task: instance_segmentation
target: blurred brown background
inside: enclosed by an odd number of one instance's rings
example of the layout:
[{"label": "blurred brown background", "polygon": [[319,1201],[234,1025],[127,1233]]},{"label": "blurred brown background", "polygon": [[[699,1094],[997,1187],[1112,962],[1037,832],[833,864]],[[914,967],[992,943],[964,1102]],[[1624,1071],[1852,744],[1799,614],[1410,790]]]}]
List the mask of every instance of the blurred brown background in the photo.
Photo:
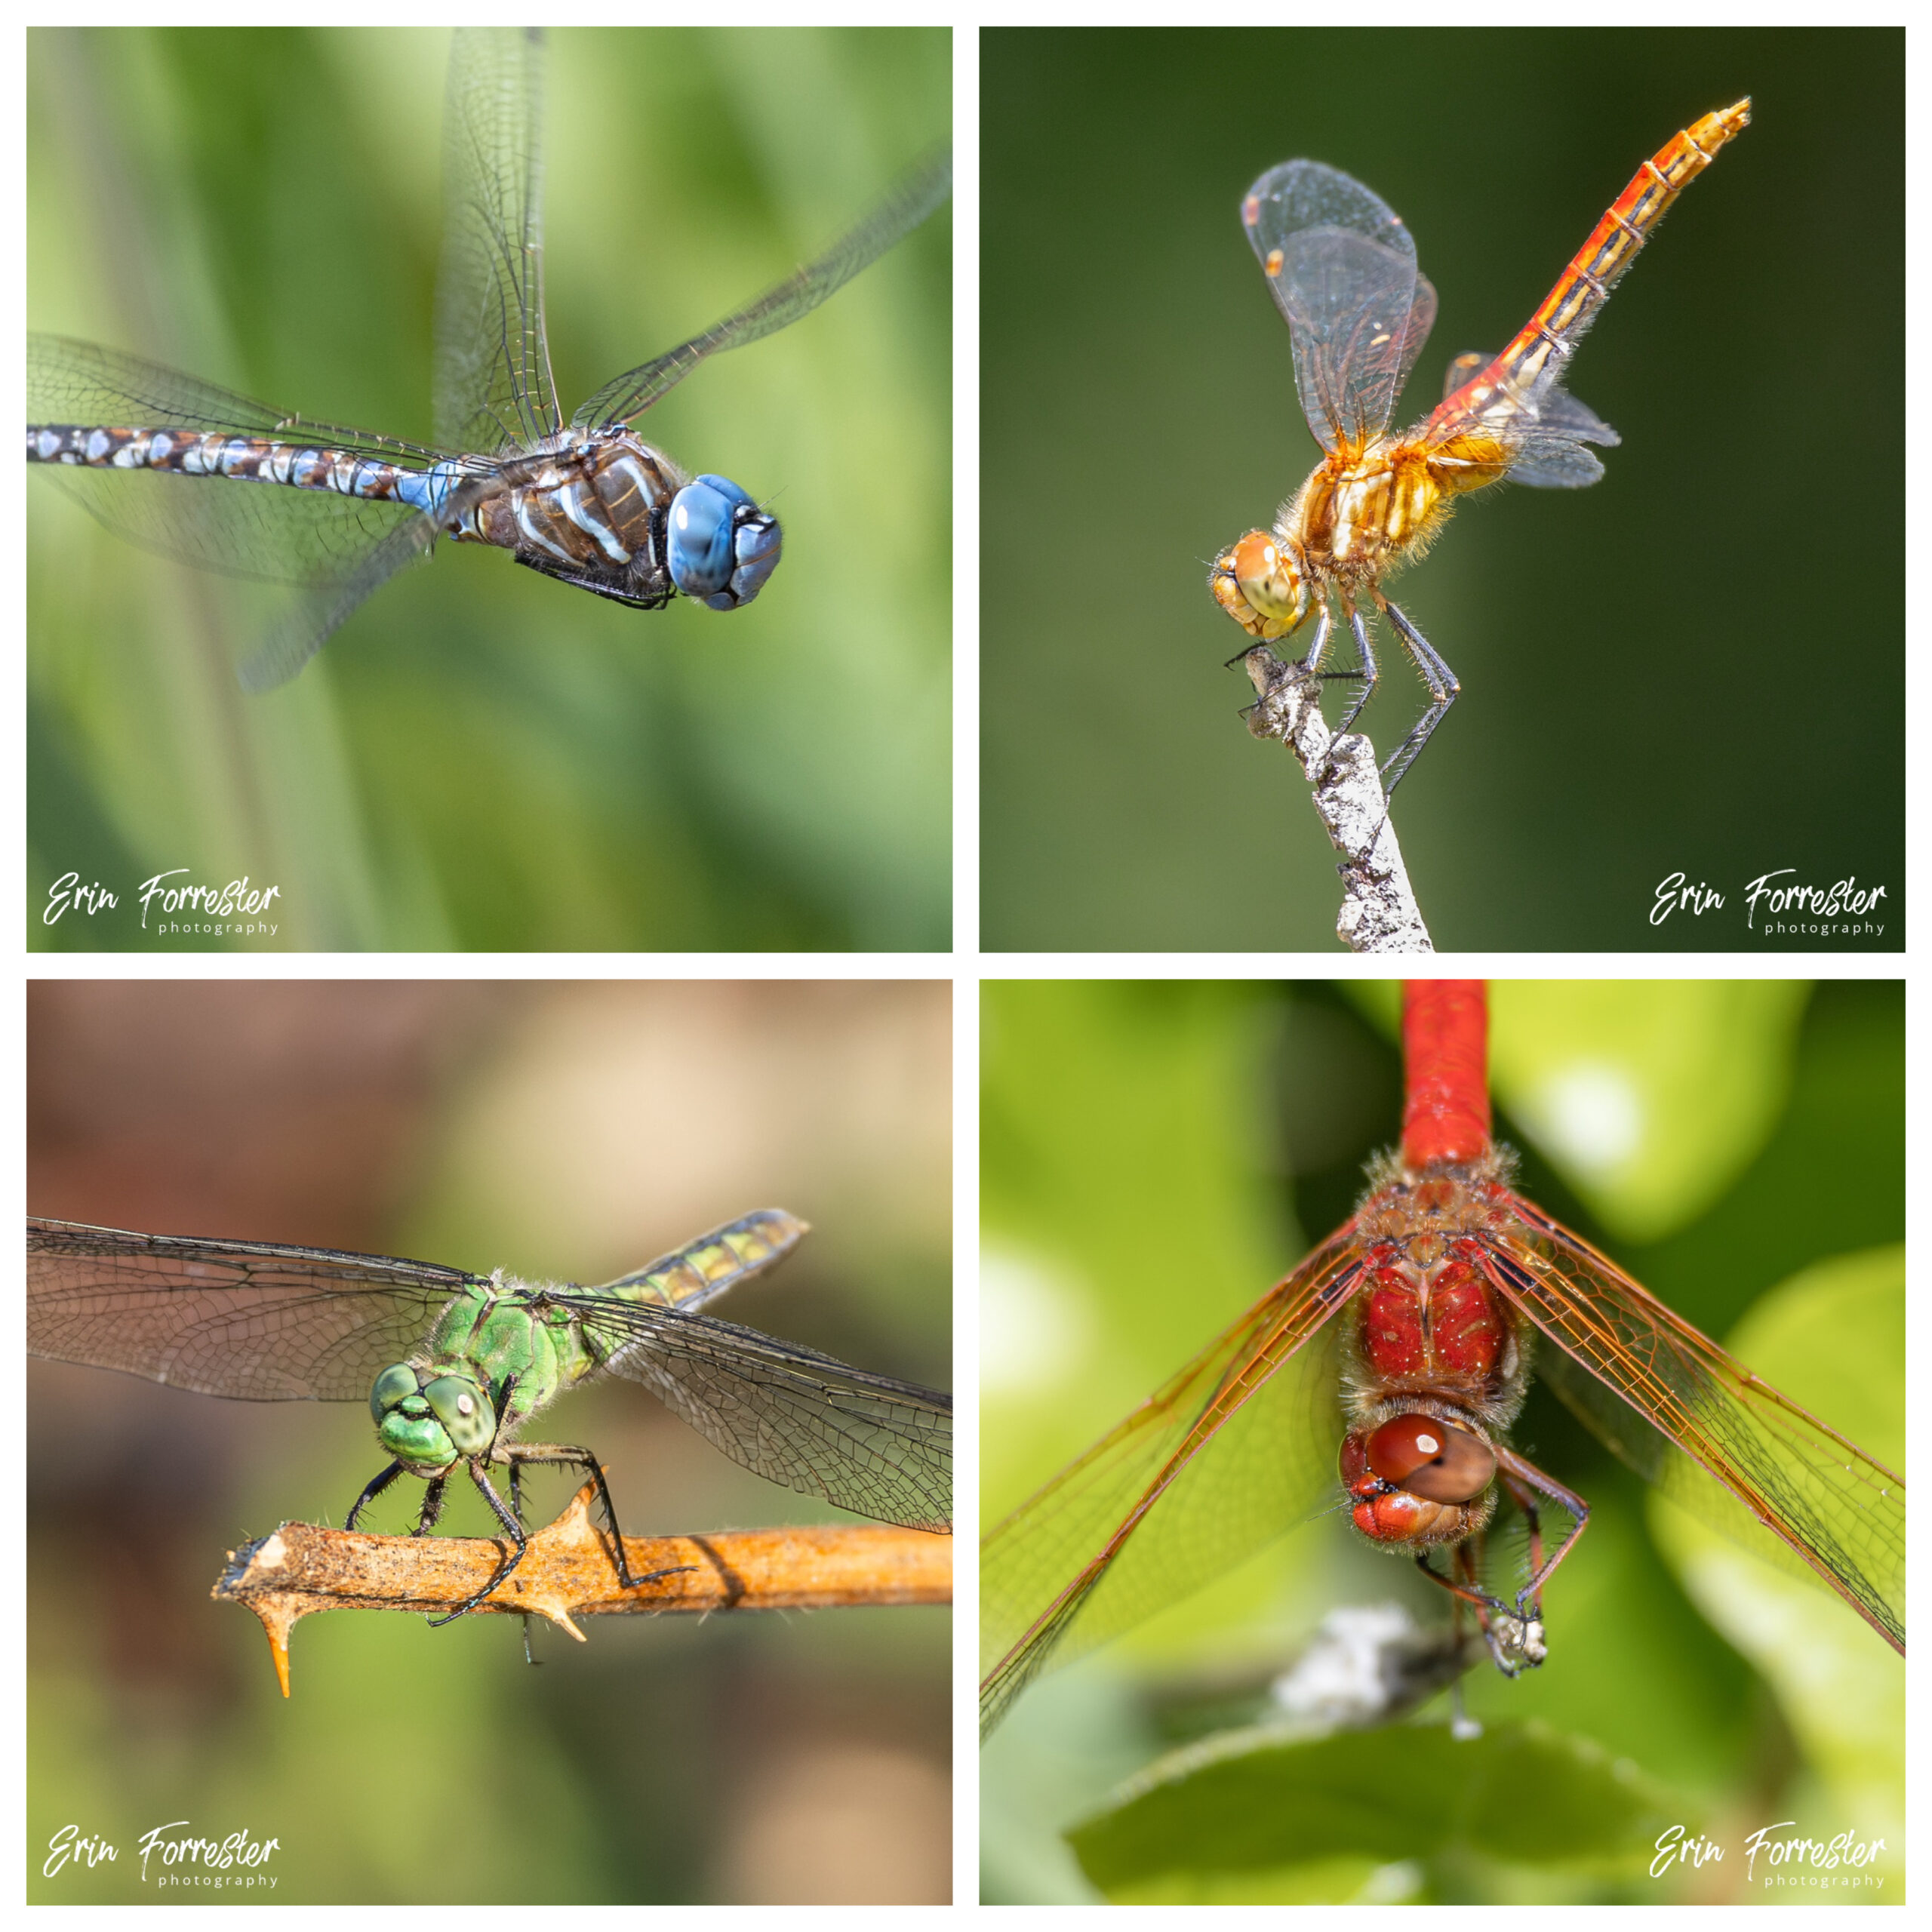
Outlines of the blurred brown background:
[{"label": "blurred brown background", "polygon": [[[917,1608],[697,1620],[600,1618],[581,1647],[540,1630],[531,1671],[507,1620],[470,1619],[438,1631],[402,1616],[331,1616],[305,1621],[293,1644],[293,1700],[284,1705],[253,1621],[206,1597],[227,1549],[289,1518],[337,1523],[381,1459],[358,1405],[228,1403],[91,1369],[33,1362],[29,1375],[30,1844],[69,1823],[124,1846],[119,1863],[32,1881],[36,1897],[74,1902],[149,1897],[127,1848],[152,1825],[190,1817],[197,1835],[278,1837],[276,1902],[935,1902],[950,1897],[949,1616]],[[801,1253],[715,1312],[903,1379],[950,1386],[951,989],[946,984],[332,983],[41,983],[29,989],[29,1208],[33,1214],[142,1229],[327,1245],[553,1278],[601,1281],[753,1206],[783,1205],[815,1224]],[[839,1513],[741,1472],[636,1388],[622,1383],[570,1398],[568,1433],[603,1458],[629,1534],[826,1519]],[[569,1492],[564,1477],[531,1496],[532,1521],[548,1521]],[[485,1534],[481,1503],[453,1500],[448,1532]],[[373,1528],[409,1527],[414,1498],[379,1503]]]}]

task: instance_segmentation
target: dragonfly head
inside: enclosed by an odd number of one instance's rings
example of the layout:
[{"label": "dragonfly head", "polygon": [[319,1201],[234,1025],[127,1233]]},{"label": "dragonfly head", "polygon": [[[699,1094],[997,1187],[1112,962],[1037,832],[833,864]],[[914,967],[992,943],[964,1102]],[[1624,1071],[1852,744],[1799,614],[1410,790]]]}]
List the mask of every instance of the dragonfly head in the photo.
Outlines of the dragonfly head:
[{"label": "dragonfly head", "polygon": [[495,1438],[496,1417],[486,1392],[470,1376],[423,1370],[405,1362],[384,1369],[373,1383],[369,1403],[381,1445],[406,1468],[438,1474],[458,1459],[486,1454]]},{"label": "dragonfly head", "polygon": [[1218,558],[1215,575],[1218,582],[1229,580],[1260,626],[1248,622],[1223,595],[1220,600],[1254,634],[1266,640],[1287,635],[1301,623],[1308,611],[1309,583],[1298,551],[1271,531],[1253,530]]},{"label": "dragonfly head", "polygon": [[1340,1471],[1355,1525],[1371,1542],[1411,1552],[1439,1544],[1460,1543],[1485,1528],[1494,1512],[1497,1456],[1488,1440],[1441,1417],[1407,1409],[1371,1427],[1357,1427],[1345,1437],[1340,1452]]},{"label": "dragonfly head", "polygon": [[678,491],[669,509],[666,561],[677,589],[714,609],[730,611],[752,600],[779,562],[782,540],[779,523],[730,480],[707,473]]}]

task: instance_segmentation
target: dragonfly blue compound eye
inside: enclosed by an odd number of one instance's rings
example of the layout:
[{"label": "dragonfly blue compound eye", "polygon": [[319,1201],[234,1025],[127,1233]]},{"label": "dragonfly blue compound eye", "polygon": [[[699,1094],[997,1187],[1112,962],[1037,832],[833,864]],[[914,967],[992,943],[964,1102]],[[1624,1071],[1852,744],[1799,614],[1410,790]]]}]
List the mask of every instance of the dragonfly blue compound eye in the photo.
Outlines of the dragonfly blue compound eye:
[{"label": "dragonfly blue compound eye", "polygon": [[777,519],[763,512],[739,486],[721,477],[707,473],[681,490],[673,500],[669,521],[666,563],[678,590],[715,610],[731,610],[752,600],[779,562],[783,543]]}]

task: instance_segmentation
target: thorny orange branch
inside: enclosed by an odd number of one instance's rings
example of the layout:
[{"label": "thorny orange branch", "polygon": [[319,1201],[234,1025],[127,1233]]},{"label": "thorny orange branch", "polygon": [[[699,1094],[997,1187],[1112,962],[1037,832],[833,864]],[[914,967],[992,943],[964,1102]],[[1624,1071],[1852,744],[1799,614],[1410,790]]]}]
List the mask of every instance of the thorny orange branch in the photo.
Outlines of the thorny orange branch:
[{"label": "thorny orange branch", "polygon": [[[609,1537],[589,1520],[595,1487],[586,1484],[556,1520],[531,1537],[524,1559],[498,1593],[477,1604],[474,1614],[540,1614],[582,1642],[575,1616],[943,1604],[951,1601],[951,1537],[887,1525],[816,1525],[624,1540],[631,1573],[647,1580],[631,1590],[618,1583]],[[288,1636],[300,1618],[331,1609],[380,1609],[421,1613],[448,1611],[482,1588],[502,1558],[502,1544],[493,1540],[372,1535],[294,1523],[233,1552],[211,1595],[245,1604],[263,1621],[285,1697],[289,1694]]]}]

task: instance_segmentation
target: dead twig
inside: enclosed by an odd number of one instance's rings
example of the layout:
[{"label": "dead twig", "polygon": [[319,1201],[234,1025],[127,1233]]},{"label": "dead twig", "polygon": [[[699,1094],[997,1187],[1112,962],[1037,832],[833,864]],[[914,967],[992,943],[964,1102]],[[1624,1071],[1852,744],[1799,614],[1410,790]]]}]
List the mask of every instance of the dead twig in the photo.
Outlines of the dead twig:
[{"label": "dead twig", "polygon": [[1344,902],[1337,921],[1337,936],[1357,952],[1429,952],[1434,949],[1411,888],[1382,788],[1372,745],[1364,734],[1331,733],[1321,712],[1319,680],[1297,663],[1281,660],[1266,645],[1257,644],[1242,660],[1258,700],[1247,715],[1251,734],[1283,743],[1295,756],[1313,789],[1315,807],[1343,863],[1337,868],[1344,883]]},{"label": "dead twig", "polygon": [[[590,1520],[595,1487],[586,1483],[555,1521],[531,1536],[518,1567],[473,1614],[539,1614],[582,1642],[575,1616],[950,1603],[952,1538],[888,1525],[819,1525],[624,1540],[631,1574],[651,1580],[627,1591],[618,1581],[610,1537]],[[289,1695],[288,1636],[300,1617],[329,1610],[371,1609],[445,1614],[485,1586],[507,1549],[501,1540],[372,1535],[294,1522],[233,1552],[211,1595],[246,1605],[263,1623],[284,1696]]]}]

